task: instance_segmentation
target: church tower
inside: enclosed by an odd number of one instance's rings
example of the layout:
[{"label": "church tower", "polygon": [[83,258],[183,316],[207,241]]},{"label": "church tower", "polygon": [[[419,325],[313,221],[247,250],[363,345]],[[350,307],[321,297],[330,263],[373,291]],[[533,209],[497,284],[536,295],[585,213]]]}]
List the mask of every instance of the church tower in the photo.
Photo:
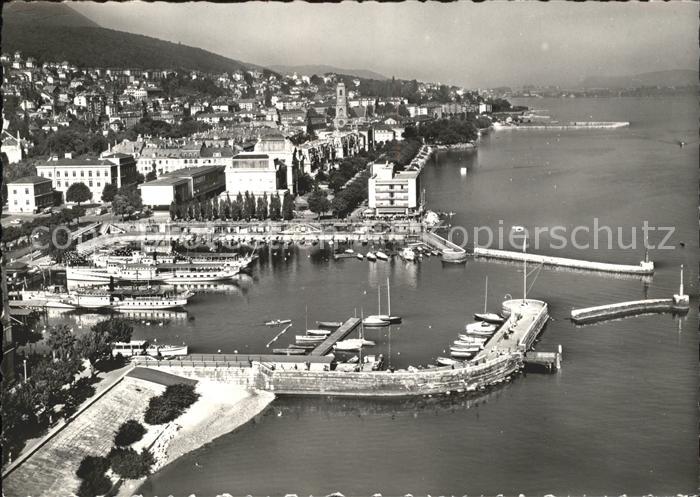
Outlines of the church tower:
[{"label": "church tower", "polygon": [[334,125],[336,129],[342,128],[348,123],[347,98],[346,91],[344,83],[341,82],[337,84],[336,93],[336,115],[334,121]]}]

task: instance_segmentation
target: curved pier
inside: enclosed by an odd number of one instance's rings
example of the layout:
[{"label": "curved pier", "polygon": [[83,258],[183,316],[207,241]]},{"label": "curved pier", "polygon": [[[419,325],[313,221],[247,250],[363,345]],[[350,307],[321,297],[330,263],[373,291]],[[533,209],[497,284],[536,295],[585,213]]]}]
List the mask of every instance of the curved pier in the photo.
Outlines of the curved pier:
[{"label": "curved pier", "polygon": [[592,307],[571,310],[571,320],[578,324],[600,321],[621,317],[649,313],[682,312],[687,312],[689,308],[689,304],[687,299],[681,299],[677,294],[674,298],[662,299],[649,299],[643,300],[622,302]]}]

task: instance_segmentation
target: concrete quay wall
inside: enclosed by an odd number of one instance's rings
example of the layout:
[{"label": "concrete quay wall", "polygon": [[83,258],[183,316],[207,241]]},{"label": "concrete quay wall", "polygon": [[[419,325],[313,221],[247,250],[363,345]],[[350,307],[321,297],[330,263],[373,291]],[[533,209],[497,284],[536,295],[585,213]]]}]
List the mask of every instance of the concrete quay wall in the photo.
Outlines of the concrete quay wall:
[{"label": "concrete quay wall", "polygon": [[518,261],[525,261],[540,264],[603,272],[622,273],[640,275],[649,275],[654,273],[654,263],[651,261],[643,261],[636,265],[615,264],[574,259],[534,254],[525,252],[511,251],[474,247],[473,254],[478,257],[491,258]]},{"label": "concrete quay wall", "polygon": [[453,392],[473,391],[502,381],[522,368],[522,353],[504,355],[485,363],[452,368],[445,367],[422,370],[414,372],[391,372],[387,371],[365,372],[339,372],[275,371],[264,364],[260,364],[260,374],[258,387],[276,394],[299,395],[322,395],[363,397],[382,396],[407,396],[437,394]]}]

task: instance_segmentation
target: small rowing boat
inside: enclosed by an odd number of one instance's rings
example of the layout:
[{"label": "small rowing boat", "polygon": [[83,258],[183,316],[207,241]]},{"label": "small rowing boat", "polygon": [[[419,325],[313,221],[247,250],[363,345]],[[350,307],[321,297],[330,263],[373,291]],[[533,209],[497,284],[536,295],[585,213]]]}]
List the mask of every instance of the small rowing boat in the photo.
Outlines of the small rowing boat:
[{"label": "small rowing boat", "polygon": [[476,320],[492,324],[502,324],[505,320],[500,314],[484,312],[486,313],[474,313],[474,317]]},{"label": "small rowing boat", "polygon": [[306,343],[319,343],[326,339],[325,338],[324,336],[299,335],[296,335],[295,339],[297,343],[301,344]]},{"label": "small rowing boat", "polygon": [[288,355],[303,355],[307,352],[303,349],[291,348],[276,348],[274,349],[273,350],[273,354]]},{"label": "small rowing boat", "polygon": [[285,319],[283,320],[279,319],[275,319],[277,320],[272,320],[265,323],[266,326],[279,326],[285,324],[291,323],[291,319]]},{"label": "small rowing boat", "polygon": [[331,334],[331,330],[325,329],[309,329],[307,330],[306,331],[307,335],[318,336],[323,337],[327,336]]},{"label": "small rowing boat", "polygon": [[438,365],[445,366],[451,366],[459,364],[461,362],[454,359],[445,357],[438,357],[436,361]]}]

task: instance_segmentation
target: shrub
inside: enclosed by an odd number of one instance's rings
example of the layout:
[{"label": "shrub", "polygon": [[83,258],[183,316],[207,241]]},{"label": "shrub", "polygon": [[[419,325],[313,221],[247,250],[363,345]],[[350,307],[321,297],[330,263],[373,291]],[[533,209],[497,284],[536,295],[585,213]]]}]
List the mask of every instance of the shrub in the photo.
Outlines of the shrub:
[{"label": "shrub", "polygon": [[89,479],[97,475],[103,475],[107,470],[109,468],[110,464],[107,458],[99,456],[85,456],[82,460],[76,474],[80,478],[85,479]]},{"label": "shrub", "polygon": [[91,479],[82,480],[76,493],[80,497],[94,497],[106,494],[112,487],[112,482],[103,474],[101,475],[97,475]]},{"label": "shrub", "polygon": [[142,424],[135,420],[131,419],[122,424],[116,432],[114,440],[115,445],[120,446],[127,446],[142,439],[146,432],[146,428]]},{"label": "shrub", "polygon": [[98,495],[103,495],[109,491],[112,486],[111,482],[104,474],[110,466],[110,462],[107,458],[99,456],[85,456],[81,462],[76,474],[82,480],[76,493],[80,497],[94,497]]},{"label": "shrub", "polygon": [[131,448],[114,447],[110,452],[108,457],[112,470],[121,477],[131,479],[136,479],[148,475],[151,467],[154,461],[153,457],[145,448],[140,454]]},{"label": "shrub", "polygon": [[200,397],[195,391],[193,385],[183,384],[177,384],[168,386],[162,395],[151,398],[147,409],[144,416],[145,422],[152,425],[162,424],[172,421],[181,415],[185,409],[195,402]]}]

